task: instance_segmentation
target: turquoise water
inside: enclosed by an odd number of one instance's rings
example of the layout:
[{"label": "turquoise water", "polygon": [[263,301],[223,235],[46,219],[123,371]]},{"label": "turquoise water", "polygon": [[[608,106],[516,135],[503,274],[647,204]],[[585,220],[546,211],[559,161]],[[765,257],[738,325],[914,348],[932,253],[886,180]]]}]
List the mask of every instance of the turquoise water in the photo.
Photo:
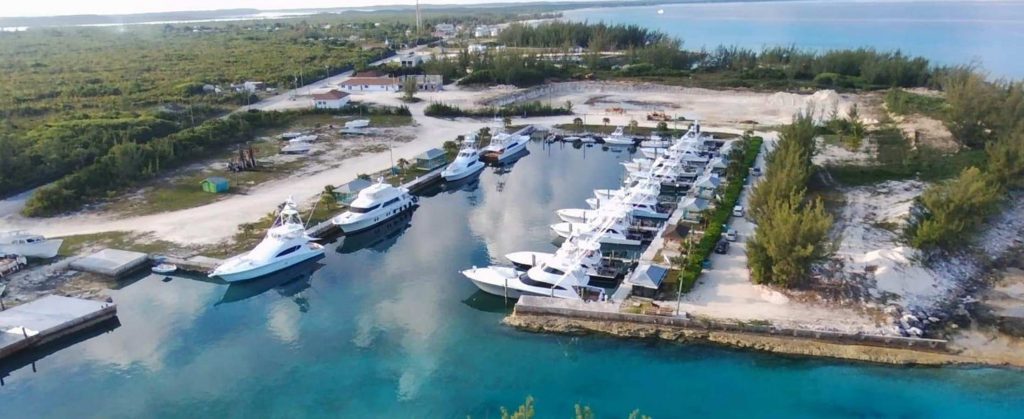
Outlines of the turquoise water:
[{"label": "turquoise water", "polygon": [[620,172],[616,163],[629,157],[625,154],[557,146],[549,150],[534,142],[532,151],[503,176],[488,168],[478,182],[428,194],[405,228],[400,223],[369,235],[332,243],[310,277],[288,282],[290,275],[238,288],[182,277],[166,282],[152,275],[114,292],[121,327],[56,353],[10,374],[0,390],[0,418],[83,417],[386,417],[495,418],[500,406],[513,406],[533,394],[543,417],[569,417],[574,403],[588,403],[604,417],[623,417],[636,407],[658,418],[699,417],[1018,417],[1024,409],[1024,373],[1007,369],[897,368],[771,356],[712,347],[523,333],[499,324],[507,309],[501,300],[482,294],[456,270],[489,263],[509,251],[553,249],[547,225],[556,221],[554,209],[579,206],[594,188],[615,185]]},{"label": "turquoise water", "polygon": [[[809,49],[822,50],[868,46],[881,50],[897,50],[926,57],[939,64],[958,64],[977,63],[996,77],[1024,78],[1024,55],[1019,53],[1024,39],[1024,2],[1016,1],[884,1],[799,1],[789,2],[694,4],[576,10],[563,13],[568,19],[581,21],[635,24],[662,31],[683,40],[686,47],[694,49],[733,45],[757,49],[767,46],[796,46]],[[665,10],[661,16],[655,12],[659,9]]]}]

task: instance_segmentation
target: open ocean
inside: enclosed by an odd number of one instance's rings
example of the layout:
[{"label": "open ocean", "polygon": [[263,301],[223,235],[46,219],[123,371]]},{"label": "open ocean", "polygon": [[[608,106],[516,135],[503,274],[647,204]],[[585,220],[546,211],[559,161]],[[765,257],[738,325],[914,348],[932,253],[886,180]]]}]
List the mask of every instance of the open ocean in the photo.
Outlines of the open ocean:
[{"label": "open ocean", "polygon": [[563,13],[568,20],[641,25],[683,39],[685,47],[694,49],[733,45],[757,49],[767,46],[794,46],[816,50],[868,47],[886,51],[899,50],[909,54],[923,56],[939,64],[951,65],[975,63],[995,77],[1024,78],[1024,8],[1023,1],[793,1],[788,2],[689,4],[573,10]]}]

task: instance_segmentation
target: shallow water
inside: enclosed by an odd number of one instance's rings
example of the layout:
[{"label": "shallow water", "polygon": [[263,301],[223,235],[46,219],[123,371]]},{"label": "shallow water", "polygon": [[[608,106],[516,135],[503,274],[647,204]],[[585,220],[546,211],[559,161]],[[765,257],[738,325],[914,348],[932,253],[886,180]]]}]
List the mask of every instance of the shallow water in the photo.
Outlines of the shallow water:
[{"label": "shallow water", "polygon": [[[695,49],[733,45],[757,49],[767,46],[794,46],[817,50],[870,47],[885,51],[896,50],[925,57],[939,64],[953,65],[977,63],[996,77],[1024,78],[1024,56],[1016,52],[1024,39],[1024,2],[989,1],[795,1],[788,2],[692,4],[576,10],[564,12],[564,16],[571,20],[639,25],[664,32],[683,40],[685,47]],[[657,9],[664,9],[664,14],[657,14]]]},{"label": "shallow water", "polygon": [[355,243],[336,242],[308,280],[298,272],[240,287],[182,278],[164,282],[152,275],[112,293],[119,306],[120,328],[46,357],[9,375],[0,391],[1,417],[467,417],[498,417],[498,406],[514,406],[533,394],[543,417],[570,417],[574,402],[588,403],[604,417],[624,417],[636,407],[657,418],[755,415],[761,417],[1017,417],[1024,408],[1024,372],[1008,370],[945,368],[899,368],[780,357],[712,347],[523,333],[499,324],[508,309],[502,300],[482,294],[456,271],[475,265],[484,265],[510,251],[553,249],[547,225],[556,221],[554,209],[580,206],[593,188],[613,186],[622,172],[616,162],[629,158],[625,153],[602,152],[598,147],[578,149],[532,143],[531,152],[503,176],[488,167],[477,182],[424,197],[406,229],[400,223],[367,236],[356,237]]}]

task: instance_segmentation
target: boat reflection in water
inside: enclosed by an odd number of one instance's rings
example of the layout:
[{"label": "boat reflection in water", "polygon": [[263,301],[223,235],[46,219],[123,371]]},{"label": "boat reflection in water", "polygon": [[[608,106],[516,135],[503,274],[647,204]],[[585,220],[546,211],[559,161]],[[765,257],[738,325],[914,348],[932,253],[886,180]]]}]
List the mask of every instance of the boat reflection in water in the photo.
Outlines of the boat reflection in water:
[{"label": "boat reflection in water", "polygon": [[507,175],[511,172],[512,167],[522,158],[530,154],[529,150],[524,149],[511,156],[506,160],[496,164],[492,164],[494,173],[498,176],[498,180],[496,184],[496,188],[498,192],[502,192],[504,189]]},{"label": "boat reflection in water", "polygon": [[356,252],[365,249],[369,249],[381,253],[385,252],[396,243],[398,239],[410,225],[411,220],[416,209],[416,206],[408,210],[403,212],[369,229],[350,235],[346,235],[342,238],[342,242],[336,249],[337,253],[347,254]]},{"label": "boat reflection in water", "polygon": [[508,314],[512,312],[515,300],[507,300],[502,298],[498,298],[481,290],[477,289],[477,291],[461,302],[471,308],[478,311],[490,313],[497,313]]},{"label": "boat reflection in water", "polygon": [[[325,257],[321,256],[305,261],[282,270],[250,281],[231,283],[219,301],[215,305],[231,303],[251,298],[264,293],[272,289],[276,289],[277,293],[283,297],[291,297],[296,296],[309,287],[311,276],[324,265],[318,262]],[[298,296],[295,300],[303,313],[309,309],[304,297]]]}]

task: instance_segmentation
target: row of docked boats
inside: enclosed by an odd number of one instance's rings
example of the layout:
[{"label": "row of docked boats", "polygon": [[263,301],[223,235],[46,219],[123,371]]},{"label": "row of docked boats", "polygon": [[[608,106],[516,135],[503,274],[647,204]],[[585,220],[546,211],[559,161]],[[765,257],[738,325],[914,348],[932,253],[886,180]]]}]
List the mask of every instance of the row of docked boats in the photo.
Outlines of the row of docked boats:
[{"label": "row of docked boats", "polygon": [[[252,250],[227,260],[216,268],[210,275],[231,282],[245,281],[264,276],[324,254],[324,249],[314,238],[307,235],[295,203],[290,199],[283,204],[273,225],[268,231],[264,239]],[[377,183],[362,189],[344,212],[330,220],[345,234],[353,235],[390,221],[414,209],[418,204],[418,199],[405,187],[391,185],[379,179]],[[483,160],[498,162],[507,161],[526,149],[530,137],[522,132],[510,134],[497,129],[489,145],[481,149],[476,148],[476,136],[470,136],[464,143],[454,161],[441,172],[446,181],[456,181],[480,172],[485,165]]]},{"label": "row of docked boats", "polygon": [[476,266],[460,272],[483,292],[512,299],[524,295],[537,295],[576,300],[602,300],[606,298],[605,289],[591,285],[591,279],[601,277],[605,262],[601,252],[602,245],[625,245],[640,246],[644,239],[632,235],[638,227],[644,225],[643,220],[661,222],[668,219],[672,208],[659,201],[663,184],[666,180],[677,181],[681,175],[704,173],[709,154],[697,160],[690,157],[701,156],[701,145],[708,136],[701,134],[699,124],[695,124],[690,130],[665,150],[649,160],[635,160],[626,167],[628,175],[622,188],[612,190],[596,190],[594,198],[588,199],[589,209],[560,209],[556,213],[563,222],[551,226],[552,231],[564,240],[556,253],[518,252],[506,255],[511,265]]}]

